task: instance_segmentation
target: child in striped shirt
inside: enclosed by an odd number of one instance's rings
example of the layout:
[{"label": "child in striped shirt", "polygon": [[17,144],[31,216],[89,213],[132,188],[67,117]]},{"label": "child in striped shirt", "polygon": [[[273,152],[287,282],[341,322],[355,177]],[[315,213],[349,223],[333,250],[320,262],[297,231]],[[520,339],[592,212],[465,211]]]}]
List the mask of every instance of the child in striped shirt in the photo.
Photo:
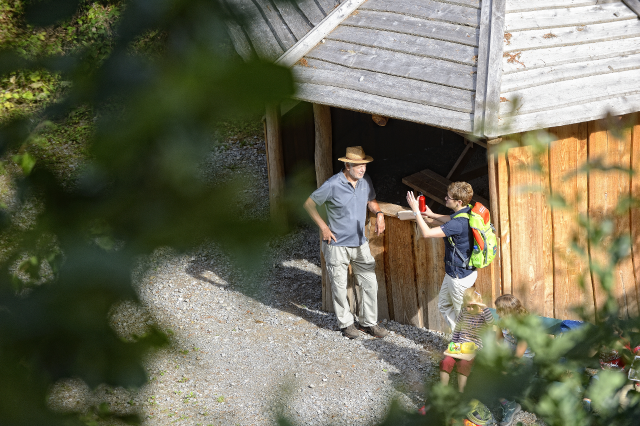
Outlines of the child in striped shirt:
[{"label": "child in striped shirt", "polygon": [[[463,298],[463,306],[456,320],[456,326],[452,336],[452,342],[457,343],[474,342],[479,350],[483,347],[480,334],[485,326],[494,323],[493,316],[490,310],[483,304],[481,296],[473,286],[464,291]],[[473,359],[469,360],[458,359],[450,356],[446,356],[440,364],[441,372],[440,371],[441,382],[446,386],[449,382],[450,374],[455,366],[458,373],[458,387],[460,392],[463,392],[465,385],[473,363]]]}]

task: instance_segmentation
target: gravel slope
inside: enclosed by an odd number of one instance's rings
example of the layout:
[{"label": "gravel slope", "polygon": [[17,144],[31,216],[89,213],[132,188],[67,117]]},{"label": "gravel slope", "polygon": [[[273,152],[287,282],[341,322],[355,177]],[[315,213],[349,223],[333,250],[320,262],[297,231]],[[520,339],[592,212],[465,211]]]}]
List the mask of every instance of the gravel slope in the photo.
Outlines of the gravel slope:
[{"label": "gravel slope", "polygon": [[[147,312],[126,303],[114,310],[113,326],[123,336],[140,333],[151,318],[172,334],[175,346],[150,355],[146,365],[152,381],[139,392],[102,387],[92,393],[77,381],[65,381],[54,389],[52,403],[61,409],[72,410],[84,405],[108,401],[113,410],[124,413],[140,412],[148,425],[261,425],[272,424],[276,412],[284,412],[298,424],[371,425],[382,419],[393,397],[407,408],[416,409],[423,404],[421,394],[425,381],[438,380],[438,362],[446,344],[441,333],[399,324],[391,321],[381,323],[392,332],[382,341],[364,335],[353,341],[342,337],[336,326],[335,316],[321,311],[321,282],[317,229],[301,228],[272,242],[264,261],[267,266],[261,275],[248,279],[235,270],[227,257],[213,244],[188,255],[178,255],[167,249],[158,251],[147,261],[138,277],[140,296]],[[243,147],[233,145],[215,150],[207,160],[203,172],[212,183],[228,179],[240,172],[248,172],[255,180],[246,194],[247,214],[260,216],[268,213],[266,166],[263,142],[256,140],[255,144]],[[536,418],[523,412],[515,419],[529,424]]]}]

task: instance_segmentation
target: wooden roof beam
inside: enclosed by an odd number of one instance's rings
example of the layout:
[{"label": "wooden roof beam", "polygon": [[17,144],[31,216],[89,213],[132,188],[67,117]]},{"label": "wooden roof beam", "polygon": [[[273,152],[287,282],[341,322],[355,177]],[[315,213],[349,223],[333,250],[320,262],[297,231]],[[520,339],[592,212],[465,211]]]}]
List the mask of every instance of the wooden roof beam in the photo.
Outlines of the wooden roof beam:
[{"label": "wooden roof beam", "polygon": [[640,17],[640,0],[622,0],[622,2]]},{"label": "wooden roof beam", "polygon": [[487,149],[487,145],[486,141],[476,135],[468,133],[465,133],[453,130],[449,130],[452,131],[452,132],[461,136],[467,141],[474,143]]},{"label": "wooden roof beam", "polygon": [[481,6],[479,41],[477,60],[476,88],[475,99],[474,118],[473,133],[478,136],[483,136],[485,121],[485,107],[487,84],[489,68],[489,60],[490,40],[491,30],[490,25],[492,21],[492,0],[483,0]]},{"label": "wooden roof beam", "polygon": [[280,57],[275,63],[287,67],[291,67],[326,37],[331,32],[355,11],[359,7],[367,0],[346,0],[337,7],[330,13],[314,28],[310,31]]},{"label": "wooden roof beam", "polygon": [[[479,47],[479,55],[486,55],[487,61],[487,71],[485,75],[484,99],[479,99],[476,94],[476,109],[475,114],[483,114],[483,120],[478,120],[474,123],[478,126],[474,129],[476,134],[481,134],[486,137],[493,137],[500,136],[500,126],[498,114],[500,103],[500,89],[502,77],[502,61],[504,46],[505,22],[506,0],[491,0],[490,31],[488,38],[485,43]],[[489,2],[483,2],[483,5]],[[483,48],[486,52],[482,52]]]}]

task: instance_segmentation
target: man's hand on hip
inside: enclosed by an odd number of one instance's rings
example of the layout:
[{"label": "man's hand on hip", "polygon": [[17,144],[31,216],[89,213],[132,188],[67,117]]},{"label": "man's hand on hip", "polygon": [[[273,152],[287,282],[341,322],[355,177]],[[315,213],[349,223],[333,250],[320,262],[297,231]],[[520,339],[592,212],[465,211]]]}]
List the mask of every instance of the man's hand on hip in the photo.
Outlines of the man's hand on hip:
[{"label": "man's hand on hip", "polygon": [[337,239],[328,226],[326,226],[321,229],[322,235],[322,239],[323,241],[327,241],[328,244],[331,244],[331,240],[332,240],[337,243]]},{"label": "man's hand on hip", "polygon": [[376,227],[375,231],[377,235],[381,235],[384,231],[386,227],[385,224],[384,216],[383,214],[379,214],[377,215],[376,216]]}]

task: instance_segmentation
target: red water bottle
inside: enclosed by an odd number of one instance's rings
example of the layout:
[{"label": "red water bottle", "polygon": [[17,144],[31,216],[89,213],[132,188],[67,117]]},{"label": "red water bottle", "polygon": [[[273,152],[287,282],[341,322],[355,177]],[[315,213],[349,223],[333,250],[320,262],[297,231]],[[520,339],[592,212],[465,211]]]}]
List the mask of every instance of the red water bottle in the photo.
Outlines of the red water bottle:
[{"label": "red water bottle", "polygon": [[419,203],[419,208],[420,212],[425,212],[426,210],[426,199],[422,192],[419,192],[418,195],[417,199]]}]

